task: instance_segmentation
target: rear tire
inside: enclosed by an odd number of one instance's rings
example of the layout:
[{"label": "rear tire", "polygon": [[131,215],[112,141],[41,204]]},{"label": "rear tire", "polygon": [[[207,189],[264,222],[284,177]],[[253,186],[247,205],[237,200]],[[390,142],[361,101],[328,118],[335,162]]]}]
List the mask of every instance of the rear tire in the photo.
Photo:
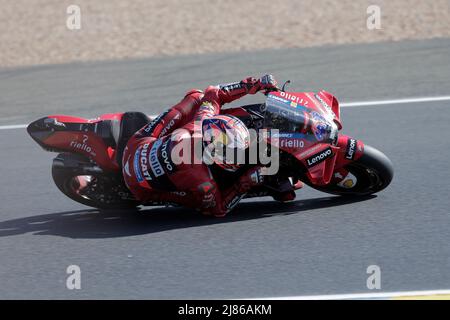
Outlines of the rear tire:
[{"label": "rear tire", "polygon": [[393,165],[389,158],[382,152],[370,146],[365,145],[362,157],[344,167],[357,178],[357,182],[353,187],[348,189],[334,184],[318,187],[305,182],[313,188],[327,193],[345,196],[363,196],[376,193],[386,188],[391,182],[393,178]]},{"label": "rear tire", "polygon": [[[101,209],[131,209],[136,207],[139,203],[132,199],[132,196],[122,181],[121,176],[117,177],[112,175],[105,174],[102,169],[86,157],[80,155],[68,153],[61,153],[53,160],[52,171],[52,177],[58,189],[68,197],[75,201],[88,206]],[[80,176],[83,180],[89,177],[89,186],[84,189],[80,189]]]}]

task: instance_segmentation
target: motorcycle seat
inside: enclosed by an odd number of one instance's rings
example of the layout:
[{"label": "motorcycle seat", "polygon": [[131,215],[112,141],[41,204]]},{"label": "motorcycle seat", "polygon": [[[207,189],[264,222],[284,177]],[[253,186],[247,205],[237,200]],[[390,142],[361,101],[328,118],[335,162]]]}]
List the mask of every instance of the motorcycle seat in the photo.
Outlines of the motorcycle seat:
[{"label": "motorcycle seat", "polygon": [[127,143],[130,138],[140,129],[152,121],[148,116],[141,112],[125,112],[122,117],[120,124],[120,128],[117,140],[116,158],[118,163],[121,168],[122,166],[122,156]]}]

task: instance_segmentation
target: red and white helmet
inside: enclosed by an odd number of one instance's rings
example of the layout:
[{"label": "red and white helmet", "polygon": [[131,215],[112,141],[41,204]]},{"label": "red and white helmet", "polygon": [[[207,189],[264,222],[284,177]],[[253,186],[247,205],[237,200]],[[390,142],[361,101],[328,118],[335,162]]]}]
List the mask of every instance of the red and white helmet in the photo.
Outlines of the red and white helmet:
[{"label": "red and white helmet", "polygon": [[242,121],[236,117],[229,115],[219,115],[203,120],[202,125],[203,153],[203,159],[206,164],[215,164],[225,170],[234,172],[240,168],[245,162],[245,152],[250,143],[250,134],[248,129]]}]

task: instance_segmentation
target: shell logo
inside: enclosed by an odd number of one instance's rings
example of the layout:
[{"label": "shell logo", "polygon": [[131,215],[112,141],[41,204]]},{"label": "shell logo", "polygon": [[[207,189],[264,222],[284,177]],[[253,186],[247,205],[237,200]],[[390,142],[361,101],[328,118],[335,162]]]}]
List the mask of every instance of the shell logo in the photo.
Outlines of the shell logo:
[{"label": "shell logo", "polygon": [[352,179],[348,179],[346,180],[341,184],[346,188],[352,188],[354,185],[354,183]]}]

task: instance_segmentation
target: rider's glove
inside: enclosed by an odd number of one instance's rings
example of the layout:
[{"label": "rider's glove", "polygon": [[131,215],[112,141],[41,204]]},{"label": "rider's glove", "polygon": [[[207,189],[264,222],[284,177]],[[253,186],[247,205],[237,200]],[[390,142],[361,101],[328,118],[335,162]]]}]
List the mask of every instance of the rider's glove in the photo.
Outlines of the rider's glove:
[{"label": "rider's glove", "polygon": [[254,94],[257,92],[261,91],[265,91],[265,92],[278,90],[276,81],[272,75],[268,74],[263,76],[259,79],[253,78],[248,78],[241,82],[242,83],[247,86],[248,93],[250,94]]},{"label": "rider's glove", "polygon": [[261,85],[261,89],[259,90],[272,91],[277,90],[277,82],[274,78],[273,75],[267,74],[263,76],[262,76],[260,80]]}]

